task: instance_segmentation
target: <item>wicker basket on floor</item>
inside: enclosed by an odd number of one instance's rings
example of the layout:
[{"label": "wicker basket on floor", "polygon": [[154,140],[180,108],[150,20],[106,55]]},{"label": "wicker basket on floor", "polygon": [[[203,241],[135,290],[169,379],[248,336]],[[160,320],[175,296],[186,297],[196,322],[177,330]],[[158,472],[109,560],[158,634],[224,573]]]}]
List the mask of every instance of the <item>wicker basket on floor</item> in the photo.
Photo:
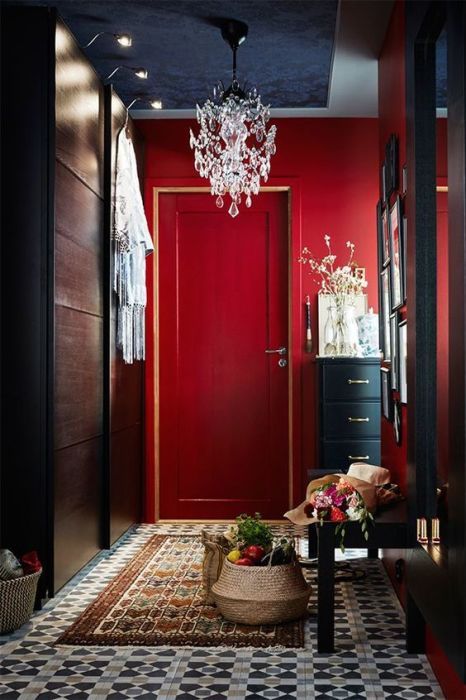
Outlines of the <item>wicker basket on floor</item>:
[{"label": "wicker basket on floor", "polygon": [[33,612],[38,582],[42,569],[37,572],[14,579],[0,581],[0,634],[2,634],[13,631],[19,628],[29,620]]},{"label": "wicker basket on floor", "polygon": [[299,564],[290,564],[266,567],[246,567],[235,565],[226,560],[219,578],[211,590],[218,608],[223,617],[230,621],[251,625],[276,624],[302,618],[306,613],[311,587],[306,583]]}]

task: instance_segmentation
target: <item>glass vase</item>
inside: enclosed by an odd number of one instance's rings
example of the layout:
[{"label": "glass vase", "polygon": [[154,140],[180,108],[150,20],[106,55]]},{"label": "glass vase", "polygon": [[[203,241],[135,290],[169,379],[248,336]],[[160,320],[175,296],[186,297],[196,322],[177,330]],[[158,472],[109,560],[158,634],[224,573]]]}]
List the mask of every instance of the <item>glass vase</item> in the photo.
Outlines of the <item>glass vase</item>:
[{"label": "glass vase", "polygon": [[324,354],[327,356],[333,356],[337,354],[336,339],[336,320],[335,316],[336,308],[337,307],[329,305],[327,311],[327,317],[326,322],[324,328]]},{"label": "glass vase", "polygon": [[336,355],[347,356],[358,356],[360,353],[359,349],[358,328],[355,316],[355,305],[341,299],[337,299],[336,303],[335,320],[335,339]]}]

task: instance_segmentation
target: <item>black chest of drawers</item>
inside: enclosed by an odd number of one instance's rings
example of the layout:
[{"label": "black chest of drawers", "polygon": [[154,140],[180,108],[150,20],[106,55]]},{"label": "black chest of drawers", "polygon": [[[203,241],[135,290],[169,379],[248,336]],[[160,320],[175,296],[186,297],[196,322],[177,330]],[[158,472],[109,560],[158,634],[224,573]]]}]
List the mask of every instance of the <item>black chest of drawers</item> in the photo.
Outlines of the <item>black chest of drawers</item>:
[{"label": "black chest of drawers", "polygon": [[318,358],[320,421],[319,431],[320,453],[320,468],[332,470],[346,471],[351,463],[357,461],[380,465],[380,434],[381,416],[380,393],[380,360],[376,358],[346,358]]}]

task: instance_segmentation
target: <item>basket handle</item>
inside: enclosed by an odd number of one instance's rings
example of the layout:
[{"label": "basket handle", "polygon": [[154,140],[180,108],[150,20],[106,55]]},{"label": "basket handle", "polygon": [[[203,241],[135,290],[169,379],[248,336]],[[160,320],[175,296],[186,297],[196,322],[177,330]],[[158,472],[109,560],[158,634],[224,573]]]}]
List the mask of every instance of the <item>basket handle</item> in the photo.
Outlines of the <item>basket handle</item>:
[{"label": "basket handle", "polygon": [[269,560],[267,567],[269,569],[271,569],[272,565],[272,563],[273,555],[276,549],[276,544],[274,540],[273,542],[272,549],[270,553]]}]

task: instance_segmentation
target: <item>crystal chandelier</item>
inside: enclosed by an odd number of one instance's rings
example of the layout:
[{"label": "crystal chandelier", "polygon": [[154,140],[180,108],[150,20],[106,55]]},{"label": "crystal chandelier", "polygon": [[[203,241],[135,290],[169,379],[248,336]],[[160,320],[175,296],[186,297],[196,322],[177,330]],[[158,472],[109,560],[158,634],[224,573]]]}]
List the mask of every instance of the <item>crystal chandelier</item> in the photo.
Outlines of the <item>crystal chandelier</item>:
[{"label": "crystal chandelier", "polygon": [[267,183],[270,170],[270,158],[276,151],[275,144],[276,126],[272,125],[268,130],[266,125],[270,118],[270,107],[262,104],[261,99],[255,88],[247,91],[240,87],[236,74],[236,55],[238,47],[246,38],[249,29],[245,23],[230,19],[222,29],[222,36],[232,49],[233,57],[232,82],[227,89],[221,82],[213,91],[212,97],[207,99],[203,107],[197,106],[197,121],[200,126],[197,138],[190,129],[190,146],[195,152],[195,169],[201,176],[210,180],[211,192],[216,198],[216,203],[219,208],[223,207],[225,194],[229,194],[231,201],[228,213],[233,217],[237,217],[243,196],[247,207],[251,206],[252,196],[259,193],[261,177]]}]

